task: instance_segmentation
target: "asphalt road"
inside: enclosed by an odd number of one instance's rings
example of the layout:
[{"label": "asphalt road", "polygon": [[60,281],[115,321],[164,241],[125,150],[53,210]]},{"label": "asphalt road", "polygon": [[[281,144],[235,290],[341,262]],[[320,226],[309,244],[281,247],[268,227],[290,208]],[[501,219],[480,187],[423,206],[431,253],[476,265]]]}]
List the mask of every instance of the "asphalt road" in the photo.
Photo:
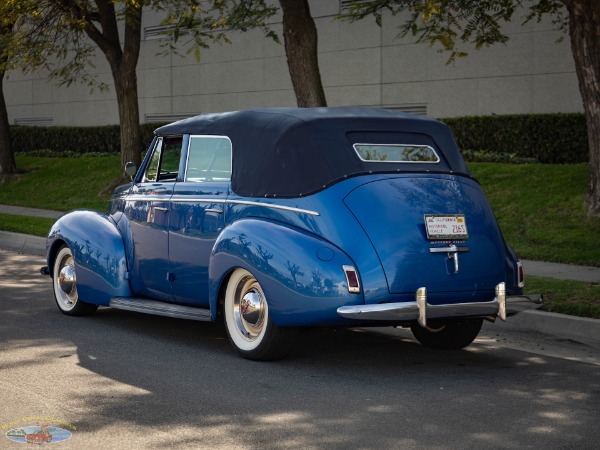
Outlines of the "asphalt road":
[{"label": "asphalt road", "polygon": [[3,436],[11,428],[37,424],[49,418],[63,420],[62,428],[73,432],[70,440],[51,444],[55,449],[211,449],[228,448],[245,449],[290,448],[433,449],[492,448],[597,449],[600,436],[600,349],[534,334],[516,334],[491,323],[477,341],[466,350],[447,352],[430,350],[419,345],[403,330],[384,329],[380,331],[319,329],[304,333],[294,352],[281,362],[261,363],[241,359],[230,348],[223,329],[217,325],[157,317],[102,308],[91,318],[73,318],[62,315],[54,305],[50,280],[38,274],[43,259],[0,250],[0,428],[0,448],[20,449],[25,447]]}]

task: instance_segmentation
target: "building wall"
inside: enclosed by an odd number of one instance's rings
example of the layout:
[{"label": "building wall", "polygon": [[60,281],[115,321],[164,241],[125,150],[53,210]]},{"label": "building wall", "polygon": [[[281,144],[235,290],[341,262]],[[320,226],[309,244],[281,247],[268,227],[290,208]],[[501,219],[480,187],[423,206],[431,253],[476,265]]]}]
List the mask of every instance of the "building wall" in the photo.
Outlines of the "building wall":
[{"label": "building wall", "polygon": [[[383,27],[378,27],[371,18],[355,23],[346,23],[335,19],[340,10],[339,0],[311,0],[311,7],[319,32],[319,58],[322,76],[329,105],[360,105],[397,108],[437,117],[500,114],[570,112],[583,111],[568,37],[558,43],[559,34],[549,22],[520,24],[524,21],[517,17],[505,28],[511,39],[507,45],[500,44],[478,51],[468,47],[469,56],[447,66],[447,55],[409,38],[398,39],[396,27],[402,19],[384,15]],[[295,102],[283,46],[265,38],[258,30],[230,35],[233,45],[219,44],[203,51],[199,63],[193,55],[157,55],[161,50],[159,39],[143,39],[138,68],[138,80],[141,121],[169,120],[201,113],[234,110],[253,107],[294,106]],[[11,73],[4,86],[11,123],[70,125],[98,125],[119,123],[114,88],[106,92],[93,91],[83,84],[60,88],[42,73],[29,74]],[[103,55],[99,53],[95,62],[97,77],[112,86],[110,72]],[[143,27],[159,26],[160,17],[146,10]],[[273,27],[281,35],[281,16],[273,18]]]}]

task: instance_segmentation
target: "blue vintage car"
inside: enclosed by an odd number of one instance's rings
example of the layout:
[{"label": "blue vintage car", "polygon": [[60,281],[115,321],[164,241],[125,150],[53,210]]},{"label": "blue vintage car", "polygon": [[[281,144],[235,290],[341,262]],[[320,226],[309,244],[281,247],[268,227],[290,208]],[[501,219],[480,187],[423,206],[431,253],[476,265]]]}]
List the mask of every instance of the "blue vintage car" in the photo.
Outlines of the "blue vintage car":
[{"label": "blue vintage car", "polygon": [[224,320],[231,344],[243,357],[260,360],[281,358],[295,342],[300,326],[409,326],[421,344],[441,348],[464,348],[476,338],[484,319],[492,321],[541,305],[541,296],[523,296],[523,266],[505,242],[482,189],[466,167],[448,127],[439,121],[386,110],[362,108],[252,109],[250,110],[198,116],[159,128],[139,170],[127,168],[133,183],[115,189],[106,214],[81,209],[64,215],[51,228],[47,241],[47,267],[42,269],[52,277],[57,306],[67,315],[88,315],[101,306],[202,321]]}]

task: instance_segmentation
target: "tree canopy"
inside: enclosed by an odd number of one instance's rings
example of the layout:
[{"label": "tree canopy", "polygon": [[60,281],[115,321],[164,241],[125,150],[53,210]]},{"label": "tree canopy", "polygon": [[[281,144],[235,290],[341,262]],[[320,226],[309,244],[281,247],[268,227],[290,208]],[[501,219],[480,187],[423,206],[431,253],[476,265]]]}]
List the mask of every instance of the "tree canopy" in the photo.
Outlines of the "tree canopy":
[{"label": "tree canopy", "polygon": [[0,16],[12,8],[17,18],[12,39],[13,45],[10,57],[14,66],[27,70],[46,69],[51,79],[55,79],[60,84],[85,83],[91,88],[108,89],[107,83],[98,80],[95,73],[91,70],[97,50],[101,51],[109,64],[117,98],[121,131],[121,154],[123,163],[131,161],[139,164],[141,157],[141,142],[136,69],[140,53],[142,30],[142,16],[145,9],[150,9],[161,13],[165,18],[163,22],[168,52],[180,48],[174,44],[184,35],[188,39],[182,43],[199,54],[200,49],[208,47],[211,43],[223,41],[228,42],[227,33],[234,30],[246,30],[252,27],[262,27],[267,35],[274,36],[265,24],[265,19],[275,13],[275,8],[266,5],[264,0],[215,0],[209,1],[187,0],[6,0],[0,7]]},{"label": "tree canopy", "polygon": [[417,41],[439,46],[444,51],[449,51],[449,62],[467,54],[461,45],[468,44],[478,49],[498,43],[506,43],[510,38],[503,30],[503,25],[513,19],[517,12],[525,15],[525,22],[533,20],[539,21],[547,15],[555,26],[569,35],[587,123],[590,160],[589,164],[590,172],[586,205],[589,215],[600,215],[600,2],[595,0],[373,0],[353,2],[341,19],[354,21],[373,16],[378,24],[382,24],[382,14],[385,10],[396,19],[401,16],[401,22],[397,26],[399,36],[413,35]]}]

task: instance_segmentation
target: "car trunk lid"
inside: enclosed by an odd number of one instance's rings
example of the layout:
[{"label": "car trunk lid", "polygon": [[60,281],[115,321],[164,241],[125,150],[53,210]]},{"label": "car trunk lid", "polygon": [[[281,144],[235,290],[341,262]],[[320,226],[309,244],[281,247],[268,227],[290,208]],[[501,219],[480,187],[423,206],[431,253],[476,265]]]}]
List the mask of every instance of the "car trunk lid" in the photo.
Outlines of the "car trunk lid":
[{"label": "car trunk lid", "polygon": [[487,291],[492,292],[497,284],[504,280],[506,251],[503,239],[491,209],[479,185],[472,179],[460,176],[431,174],[392,176],[363,184],[348,194],[343,200],[364,229],[377,253],[384,271],[390,293],[395,294],[415,293],[420,287],[426,287],[429,293],[465,293],[457,297],[468,301],[468,296]]}]

